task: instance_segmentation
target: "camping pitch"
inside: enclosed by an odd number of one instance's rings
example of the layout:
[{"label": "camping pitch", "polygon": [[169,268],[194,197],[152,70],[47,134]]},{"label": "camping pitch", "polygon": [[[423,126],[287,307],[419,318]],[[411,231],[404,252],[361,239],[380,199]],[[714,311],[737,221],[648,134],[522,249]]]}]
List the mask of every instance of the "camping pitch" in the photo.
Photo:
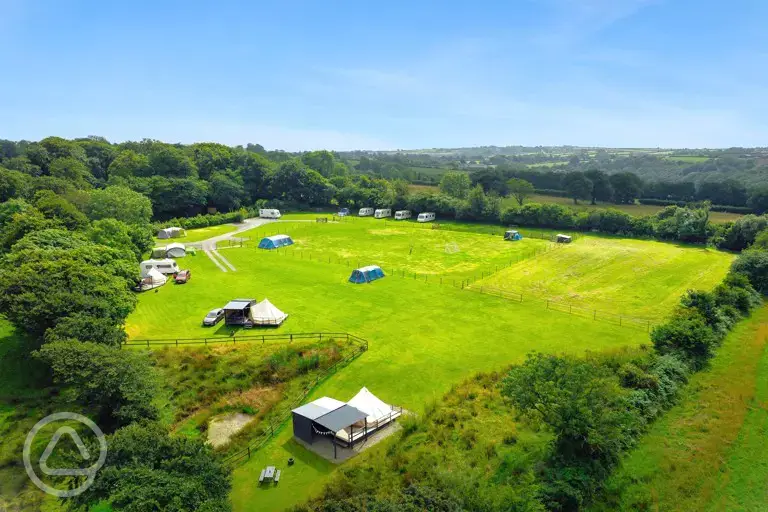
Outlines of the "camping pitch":
[{"label": "camping pitch", "polygon": [[250,318],[253,325],[262,326],[279,326],[286,319],[288,315],[280,310],[272,304],[266,297],[264,300],[250,307]]},{"label": "camping pitch", "polygon": [[385,277],[385,276],[382,270],[379,266],[372,265],[353,270],[348,282],[360,284],[362,283],[366,283]]},{"label": "camping pitch", "polygon": [[290,236],[286,235],[275,235],[273,236],[265,237],[259,243],[258,247],[262,249],[276,249],[282,247],[291,245],[294,243]]}]

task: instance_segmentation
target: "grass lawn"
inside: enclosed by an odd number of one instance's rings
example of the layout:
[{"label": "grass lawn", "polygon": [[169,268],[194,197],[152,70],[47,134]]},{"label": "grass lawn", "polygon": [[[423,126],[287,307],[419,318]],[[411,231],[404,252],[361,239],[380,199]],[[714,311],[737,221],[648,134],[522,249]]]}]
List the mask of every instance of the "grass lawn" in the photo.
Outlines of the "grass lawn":
[{"label": "grass lawn", "polygon": [[710,157],[705,156],[687,155],[670,155],[663,157],[669,160],[685,163],[693,164],[694,163],[701,163],[710,160]]},{"label": "grass lawn", "polygon": [[606,498],[592,510],[606,511],[610,510],[711,511],[731,510],[750,511],[765,510],[768,485],[768,445],[766,441],[768,386],[768,356],[765,349],[768,338],[768,307],[763,307],[739,325],[728,335],[709,368],[693,376],[680,403],[656,422],[637,448],[626,457],[621,466],[607,483]]},{"label": "grass lawn", "polygon": [[207,227],[186,230],[186,235],[181,237],[170,239],[159,239],[155,237],[154,239],[157,245],[161,246],[165,244],[175,242],[188,243],[197,242],[233,231],[237,229],[236,225],[230,223]]},{"label": "grass lawn", "polygon": [[[370,350],[322,384],[314,394],[348,400],[364,385],[384,400],[418,413],[460,381],[476,373],[497,370],[522,360],[529,351],[580,353],[648,343],[646,332],[548,310],[536,301],[519,303],[438,284],[438,274],[458,277],[518,257],[526,259],[518,265],[542,266],[542,273],[559,273],[582,258],[602,266],[604,273],[621,272],[617,281],[646,290],[654,302],[671,281],[681,288],[681,274],[701,280],[699,268],[674,263],[678,260],[718,260],[726,268],[729,256],[660,243],[590,237],[601,244],[578,242],[532,258],[529,250],[548,246],[545,241],[528,238],[516,243],[504,242],[499,236],[473,232],[482,226],[457,222],[436,230],[417,225],[353,218],[341,223],[317,224],[298,220],[312,220],[317,214],[287,215],[289,222],[268,225],[245,236],[286,232],[297,242],[289,251],[265,251],[250,247],[219,250],[238,270],[223,273],[203,254],[183,258],[183,266],[192,269],[193,279],[185,285],[168,285],[140,296],[137,310],[129,317],[126,328],[131,338],[196,337],[229,334],[225,326],[207,329],[199,325],[206,312],[236,297],[267,298],[290,315],[280,332],[348,331],[370,340]],[[286,423],[274,439],[234,472],[232,500],[236,510],[270,511],[283,510],[319,492],[337,467],[305,451],[293,440],[290,425]],[[380,263],[390,276],[370,284],[356,286],[346,281],[358,258],[361,264]],[[259,471],[269,463],[285,469],[278,487],[257,487]],[[588,274],[569,283],[577,291],[588,289],[595,276]],[[644,260],[661,260],[652,271],[635,275],[634,267]],[[391,266],[430,276],[425,280],[393,275]],[[454,242],[462,249],[460,253],[446,253],[445,244]],[[610,289],[605,302],[614,302],[617,291]],[[297,462],[289,468],[285,463],[290,456]],[[569,254],[581,255],[568,263]],[[625,265],[612,261],[625,258]],[[604,252],[612,256],[603,261]],[[596,289],[591,296],[599,299]]]},{"label": "grass lawn", "polygon": [[[427,401],[441,396],[455,383],[475,373],[500,368],[523,359],[532,350],[579,353],[647,342],[647,333],[543,309],[539,305],[519,304],[490,296],[465,292],[451,287],[425,284],[421,281],[390,276],[367,286],[347,283],[349,269],[343,265],[304,261],[272,252],[246,248],[221,251],[239,270],[223,274],[202,254],[184,261],[195,277],[186,285],[166,285],[157,292],[142,293],[137,310],[129,317],[126,329],[133,338],[226,334],[226,328],[205,329],[199,326],[204,313],[236,297],[268,298],[290,315],[282,332],[349,331],[370,340],[370,350],[323,384],[315,395],[327,395],[346,401],[365,385],[384,400],[418,412]],[[280,510],[304,500],[321,489],[334,467],[304,451],[292,439],[289,425],[247,464],[235,470],[232,499],[236,510]],[[260,470],[269,462],[288,468],[279,487],[260,490],[256,484]],[[284,462],[292,456],[297,463],[289,469]]]},{"label": "grass lawn", "polygon": [[[287,222],[273,223],[241,233],[256,243],[263,236],[281,233],[289,234],[296,243],[287,250],[296,257],[319,259],[328,262],[349,265],[350,269],[371,264],[380,265],[386,273],[426,275],[460,280],[481,275],[518,259],[532,256],[534,252],[541,252],[553,244],[545,240],[530,237],[515,244],[503,240],[501,235],[504,229],[500,226],[454,223],[442,225],[445,229],[431,230],[430,226],[412,222],[391,221],[353,217],[344,222],[321,225],[310,222]],[[521,229],[522,233],[534,235],[541,231]],[[477,233],[473,230],[489,230],[497,234]],[[292,216],[287,219],[302,219],[297,216]]]},{"label": "grass lawn", "polygon": [[489,286],[533,296],[561,301],[578,306],[626,315],[653,319],[663,317],[674,308],[682,294],[689,288],[711,289],[723,279],[734,257],[729,253],[698,247],[688,247],[669,243],[612,238],[584,235],[571,244],[520,262],[500,271],[471,286]]}]

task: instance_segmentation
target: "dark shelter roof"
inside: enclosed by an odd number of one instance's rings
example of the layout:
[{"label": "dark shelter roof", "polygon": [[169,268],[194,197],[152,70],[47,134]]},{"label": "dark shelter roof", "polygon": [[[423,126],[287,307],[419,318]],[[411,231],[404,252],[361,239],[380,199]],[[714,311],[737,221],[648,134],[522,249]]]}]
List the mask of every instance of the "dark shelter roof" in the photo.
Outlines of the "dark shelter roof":
[{"label": "dark shelter roof", "polygon": [[298,408],[293,410],[292,412],[307,418],[311,420],[315,420],[320,417],[328,413],[329,410],[314,403],[308,403]]},{"label": "dark shelter roof", "polygon": [[330,412],[314,420],[315,422],[333,432],[337,432],[359,421],[361,421],[367,418],[367,414],[349,405],[345,405],[337,409]]},{"label": "dark shelter roof", "polygon": [[250,306],[252,299],[235,299],[226,304],[222,309],[229,310],[242,310]]}]

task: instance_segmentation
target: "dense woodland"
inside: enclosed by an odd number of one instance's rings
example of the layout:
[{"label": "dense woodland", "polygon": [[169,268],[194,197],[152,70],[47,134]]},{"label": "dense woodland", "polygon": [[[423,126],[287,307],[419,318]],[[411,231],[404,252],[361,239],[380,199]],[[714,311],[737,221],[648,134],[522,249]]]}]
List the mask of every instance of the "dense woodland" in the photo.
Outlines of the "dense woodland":
[{"label": "dense woodland", "polygon": [[[537,355],[500,377],[497,388],[523,419],[539,424],[551,440],[525,475],[530,486],[514,497],[524,510],[575,510],[591,500],[618,460],[657,415],[670,406],[688,375],[704,366],[727,331],[768,293],[768,217],[751,215],[719,228],[709,223],[707,202],[687,207],[669,206],[654,217],[636,218],[611,209],[577,212],[562,205],[526,203],[533,176],[511,173],[492,183],[483,179],[491,174],[445,173],[438,193],[409,191],[408,182],[361,174],[335,154],[324,151],[291,155],[254,146],[232,148],[216,144],[171,145],[149,140],[114,145],[96,137],[71,141],[51,136],[38,143],[0,143],[0,311],[25,337],[18,361],[31,361],[30,385],[49,394],[41,398],[10,397],[21,426],[27,410],[46,410],[61,400],[94,417],[111,438],[108,460],[96,484],[68,504],[82,511],[104,500],[121,510],[228,510],[229,474],[214,453],[199,441],[171,435],[159,420],[157,371],[143,354],[120,350],[125,318],[135,309],[136,299],[130,288],[138,279],[138,261],[152,246],[153,222],[192,216],[199,223],[230,221],[249,213],[240,209],[268,204],[281,207],[390,206],[437,212],[441,216],[481,221],[580,230],[712,244],[742,252],[725,282],[712,292],[689,291],[672,320],[652,331],[653,350],[617,358],[578,359]],[[359,469],[350,469],[311,510],[498,510],[511,495],[505,483],[521,476],[514,471],[500,474],[498,481],[482,484],[489,494],[482,496],[466,486],[458,486],[429,459],[415,459],[420,472],[402,472],[407,456],[389,461],[402,477],[382,491]],[[629,176],[585,173],[572,179],[579,199],[590,200],[600,182],[616,198]],[[19,471],[14,449],[24,443],[22,431],[6,435],[9,448],[0,460],[0,470]],[[433,419],[430,415],[406,428],[405,436],[419,434],[426,443]],[[493,183],[500,183],[518,196],[519,206],[501,209],[501,191]],[[353,480],[372,493],[356,495],[349,485]],[[229,213],[200,216],[210,208]]]}]

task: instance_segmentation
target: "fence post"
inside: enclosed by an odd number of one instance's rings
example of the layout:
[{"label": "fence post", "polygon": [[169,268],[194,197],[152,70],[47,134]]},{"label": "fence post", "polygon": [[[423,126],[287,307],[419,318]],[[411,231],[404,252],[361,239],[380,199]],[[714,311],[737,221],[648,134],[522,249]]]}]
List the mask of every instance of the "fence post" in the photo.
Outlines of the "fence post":
[{"label": "fence post", "polygon": [[147,345],[148,349],[150,344],[149,340],[146,340]]},{"label": "fence post", "polygon": [[289,343],[290,342],[294,341],[293,340],[293,335],[291,332],[290,337]]},{"label": "fence post", "polygon": [[248,459],[252,458],[251,457],[250,448],[250,446],[247,447],[248,455]]},{"label": "fence post", "polygon": [[176,341],[176,345],[178,348],[178,338]]},{"label": "fence post", "polygon": [[547,309],[549,309],[549,300],[547,300]]},{"label": "fence post", "polygon": [[650,321],[648,321],[647,330],[647,332],[650,332]]}]

